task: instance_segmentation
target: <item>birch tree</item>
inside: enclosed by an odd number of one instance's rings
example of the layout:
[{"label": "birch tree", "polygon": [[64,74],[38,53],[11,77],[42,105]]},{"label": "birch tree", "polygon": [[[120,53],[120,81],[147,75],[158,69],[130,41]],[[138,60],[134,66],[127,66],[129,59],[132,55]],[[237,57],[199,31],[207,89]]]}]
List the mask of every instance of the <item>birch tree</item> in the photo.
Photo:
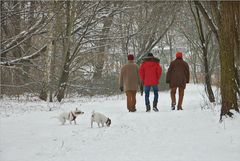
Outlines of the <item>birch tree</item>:
[{"label": "birch tree", "polygon": [[[48,24],[48,28],[47,51],[46,51],[44,56],[45,58],[44,77],[44,79],[43,80],[41,92],[39,97],[43,100],[47,101],[48,95],[49,97],[49,89],[51,78],[51,74],[52,64],[54,48],[54,41],[53,39],[55,35],[54,34],[54,20]],[[48,12],[48,16],[49,18],[53,18],[54,16],[54,6],[55,8],[54,2],[49,2],[50,4],[49,3],[50,8]]]}]

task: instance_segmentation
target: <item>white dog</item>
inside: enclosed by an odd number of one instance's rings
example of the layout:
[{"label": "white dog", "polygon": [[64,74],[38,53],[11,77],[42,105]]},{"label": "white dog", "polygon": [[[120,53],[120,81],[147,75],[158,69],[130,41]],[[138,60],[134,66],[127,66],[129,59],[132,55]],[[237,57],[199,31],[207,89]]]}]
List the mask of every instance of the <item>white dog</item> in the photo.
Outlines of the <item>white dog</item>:
[{"label": "white dog", "polygon": [[67,119],[68,121],[69,119],[70,125],[73,120],[76,125],[76,119],[78,115],[84,114],[85,113],[81,111],[76,108],[76,110],[75,111],[65,112],[61,114],[57,117],[60,121],[62,124],[63,126],[65,123]]},{"label": "white dog", "polygon": [[104,115],[100,113],[94,111],[92,112],[91,121],[91,129],[93,125],[93,122],[95,122],[99,125],[97,126],[100,127],[100,122],[102,125],[102,127],[104,127],[104,123],[109,127],[111,123],[111,119],[110,119]]}]

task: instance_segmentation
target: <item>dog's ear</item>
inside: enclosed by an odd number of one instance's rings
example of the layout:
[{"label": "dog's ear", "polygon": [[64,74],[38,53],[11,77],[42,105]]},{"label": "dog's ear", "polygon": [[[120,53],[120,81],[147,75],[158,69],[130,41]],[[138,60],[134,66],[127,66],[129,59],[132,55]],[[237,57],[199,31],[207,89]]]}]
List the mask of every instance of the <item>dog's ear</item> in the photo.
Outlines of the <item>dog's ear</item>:
[{"label": "dog's ear", "polygon": [[106,123],[108,127],[109,126],[111,125],[111,119],[108,118]]}]

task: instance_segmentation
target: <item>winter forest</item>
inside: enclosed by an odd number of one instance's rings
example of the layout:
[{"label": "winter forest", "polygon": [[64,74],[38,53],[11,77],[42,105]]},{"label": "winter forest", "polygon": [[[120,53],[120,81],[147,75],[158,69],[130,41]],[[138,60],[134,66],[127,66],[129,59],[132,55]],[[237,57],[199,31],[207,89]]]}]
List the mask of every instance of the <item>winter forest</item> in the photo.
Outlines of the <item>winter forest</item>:
[{"label": "winter forest", "polygon": [[[161,119],[168,120],[164,125],[168,132],[166,135],[162,134],[160,140],[169,135],[173,137],[178,134],[172,134],[179,130],[176,126],[175,131],[170,128],[173,123],[169,120],[172,116],[183,120],[193,131],[198,129],[191,126],[192,118],[206,119],[207,129],[220,134],[223,127],[230,125],[239,130],[240,88],[240,1],[155,1],[151,0],[141,1],[123,1],[91,0],[87,1],[75,0],[30,1],[24,0],[1,0],[1,11],[0,88],[0,103],[1,126],[0,138],[0,160],[19,160],[17,157],[13,159],[10,153],[15,153],[20,156],[30,150],[30,156],[22,156],[21,160],[77,160],[94,160],[94,156],[100,160],[158,160],[163,156],[162,160],[197,160],[202,158],[201,153],[195,152],[190,148],[196,146],[188,142],[191,146],[186,149],[190,155],[182,155],[178,152],[179,156],[168,157],[169,151],[158,157],[156,148],[145,157],[141,157],[144,150],[136,152],[130,147],[125,149],[126,140],[143,148],[146,144],[146,149],[151,151],[152,147],[149,142],[137,143],[133,142],[123,135],[132,136],[151,133],[156,131],[152,128],[144,128],[150,118],[155,123],[151,126],[162,127],[154,121]],[[125,94],[119,90],[119,74],[123,65],[127,63],[127,54],[133,54],[135,58],[135,63],[140,65],[143,57],[150,52],[160,59],[162,74],[159,85],[159,117],[155,112],[152,117],[144,115],[144,98],[137,94],[137,105],[142,108],[142,113],[130,114],[126,112],[126,105]],[[183,52],[183,59],[188,63],[190,70],[190,84],[185,88],[190,90],[184,97],[186,109],[181,112],[172,114],[170,110],[170,102],[169,87],[166,81],[166,72],[177,51]],[[84,109],[85,116],[93,110],[102,111],[111,116],[112,114],[113,127],[93,130],[81,127],[81,115],[78,119],[80,130],[75,127],[61,127],[53,120],[48,118],[65,109],[69,111],[77,107]],[[212,155],[206,150],[202,161],[227,160],[233,161],[240,157],[239,152],[239,144],[240,140],[239,131],[228,130],[232,132],[224,135],[213,136],[216,140],[211,143],[199,138],[200,143],[205,142],[210,148],[215,149]],[[26,151],[13,148],[13,144],[7,136],[17,137],[16,140],[24,138],[24,134],[18,136],[11,133],[8,125],[9,119],[14,128],[21,129],[26,126],[26,136],[30,136],[30,141],[49,135],[52,140],[46,143],[50,148],[49,153],[45,150],[46,146],[32,148],[28,147],[31,143],[16,141],[18,149],[22,146]],[[21,122],[21,119],[40,120],[40,116],[49,121],[35,122],[44,131],[45,135],[35,129],[34,124],[25,124],[19,127],[17,122]],[[230,143],[226,141],[223,145],[230,144],[225,150],[229,150],[229,155],[218,156],[224,152],[218,149],[224,138],[233,138]],[[33,113],[26,116],[19,117],[15,116],[18,107]],[[120,146],[114,150],[109,147],[111,140],[117,140],[113,146]],[[161,103],[166,104],[166,114],[161,114]],[[120,152],[122,147],[130,153],[129,158]],[[71,137],[79,142],[90,150],[80,148]],[[108,106],[119,105],[118,114]],[[216,115],[216,120],[212,121],[209,115],[213,110]],[[58,134],[48,133],[44,127],[55,130]],[[189,135],[188,128],[183,128],[183,135]],[[173,147],[177,150],[180,146],[168,144],[167,148]],[[198,110],[199,115],[189,109],[192,108]],[[182,144],[182,140],[177,139],[176,144]],[[162,143],[158,143],[153,147],[161,147]],[[195,136],[191,135],[190,140],[194,141]],[[97,147],[105,146],[99,152]],[[142,141],[142,137],[138,136],[135,138]],[[224,118],[233,118],[226,122]],[[31,133],[38,133],[35,138]],[[211,140],[210,134],[205,137]],[[107,152],[110,156],[102,156]],[[184,120],[189,114],[189,120]],[[126,120],[126,125],[120,122]],[[85,121],[89,126],[89,119]],[[238,124],[232,125],[238,120]],[[120,125],[114,125],[114,121]],[[210,128],[216,125],[216,129]],[[109,130],[115,127],[115,131]],[[64,135],[60,131],[64,129]],[[59,141],[59,133],[62,135]],[[81,155],[78,159],[78,151]],[[120,156],[115,158],[116,153]],[[41,142],[46,140],[40,138]],[[158,133],[152,136],[157,137]],[[82,141],[79,137],[85,138]],[[111,136],[108,141],[107,136]],[[58,150],[53,150],[56,146]],[[44,126],[45,123],[50,125]],[[119,139],[122,135],[123,139]]]}]

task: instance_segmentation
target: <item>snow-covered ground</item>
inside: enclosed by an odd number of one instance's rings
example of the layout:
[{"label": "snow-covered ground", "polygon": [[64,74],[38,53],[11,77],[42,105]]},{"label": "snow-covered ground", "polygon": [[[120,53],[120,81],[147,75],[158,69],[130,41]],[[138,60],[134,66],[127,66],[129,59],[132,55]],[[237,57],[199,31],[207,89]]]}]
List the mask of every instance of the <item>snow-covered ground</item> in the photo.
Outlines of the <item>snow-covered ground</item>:
[{"label": "snow-covered ground", "polygon": [[[183,105],[184,111],[171,111],[169,92],[159,92],[159,113],[152,112],[145,113],[144,96],[137,95],[137,113],[129,113],[126,108],[126,104],[125,95],[103,98],[78,98],[67,100],[63,103],[47,103],[40,101],[16,101],[5,99],[1,100],[0,109],[1,122],[0,123],[0,160],[3,161],[129,161],[233,161],[240,160],[240,118],[238,113],[233,119],[227,118],[221,125],[219,121],[218,105],[214,111],[210,109],[201,110],[201,105],[204,103],[202,97],[203,93],[203,87],[199,85],[188,85],[185,93],[185,97]],[[57,119],[52,117],[57,116],[64,111],[70,111],[77,107],[86,113],[77,118],[77,125],[67,123],[62,126]],[[98,128],[96,124],[90,129],[90,117],[93,110],[104,114],[112,119],[112,123],[111,127]],[[49,111],[50,106],[53,110]],[[153,93],[150,94],[152,99]]]}]

